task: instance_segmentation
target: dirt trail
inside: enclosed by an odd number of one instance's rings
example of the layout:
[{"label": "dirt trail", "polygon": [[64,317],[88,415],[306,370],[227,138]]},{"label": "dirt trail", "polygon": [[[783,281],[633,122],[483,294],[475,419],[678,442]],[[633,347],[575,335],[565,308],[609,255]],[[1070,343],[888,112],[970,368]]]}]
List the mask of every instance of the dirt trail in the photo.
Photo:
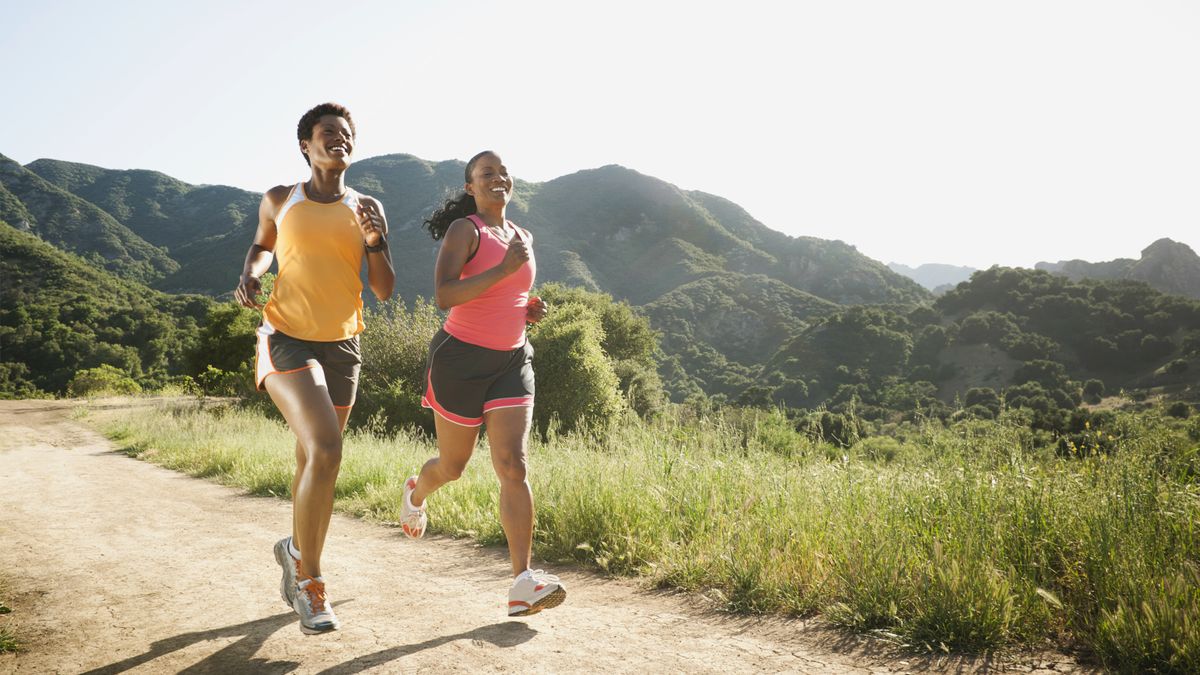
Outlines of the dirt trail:
[{"label": "dirt trail", "polygon": [[985,660],[927,659],[898,655],[885,643],[849,637],[811,622],[727,617],[687,595],[658,593],[575,569],[555,567],[570,591],[565,605],[522,620],[506,619],[507,563],[501,552],[443,538],[408,541],[399,531],[335,514],[326,548],[325,571],[344,630],[323,636],[302,636],[294,616],[278,597],[279,572],[271,554],[272,543],[290,528],[290,505],[281,500],[253,497],[120,455],[106,439],[71,419],[72,402],[0,401],[0,571],[9,581],[13,614],[0,618],[17,632],[26,648],[18,654],[0,654],[0,672],[176,672],[267,673],[446,672],[724,672],[883,673],[923,671],[1058,672],[1077,669],[1063,660],[1025,659],[998,665]]}]

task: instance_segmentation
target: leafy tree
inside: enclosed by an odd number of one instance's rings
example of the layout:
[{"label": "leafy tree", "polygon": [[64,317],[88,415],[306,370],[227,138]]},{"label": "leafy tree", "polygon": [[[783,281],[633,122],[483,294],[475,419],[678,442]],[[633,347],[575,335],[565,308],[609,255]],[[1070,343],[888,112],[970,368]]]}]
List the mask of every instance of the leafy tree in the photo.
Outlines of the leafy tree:
[{"label": "leafy tree", "polygon": [[1001,401],[999,396],[995,390],[985,387],[969,389],[966,393],[964,400],[964,405],[969,409],[977,407],[981,407],[987,410],[991,414],[986,418],[991,419],[999,415],[1001,406]]},{"label": "leafy tree", "polygon": [[956,340],[964,344],[975,344],[984,343],[1001,344],[1011,336],[1020,333],[1020,329],[1015,322],[1012,314],[990,311],[983,311],[970,314],[960,324]]},{"label": "leafy tree", "polygon": [[[630,407],[642,417],[651,417],[661,412],[666,402],[664,388],[657,369],[658,333],[651,328],[649,321],[626,302],[616,301],[607,294],[551,283],[540,286],[534,294],[540,296],[551,308],[552,313],[558,305],[574,303],[589,308],[599,319],[603,334],[601,348],[610,361],[613,371],[618,377],[619,387]],[[539,329],[535,327],[530,333],[536,333]]]},{"label": "leafy tree", "polygon": [[535,426],[544,433],[555,418],[563,431],[602,424],[616,417],[624,407],[618,388],[619,383],[610,361],[606,358],[602,347],[604,336],[601,320],[590,307],[576,302],[565,302],[557,305],[532,334],[531,341],[535,351],[534,361],[537,374],[537,403],[535,409]]}]

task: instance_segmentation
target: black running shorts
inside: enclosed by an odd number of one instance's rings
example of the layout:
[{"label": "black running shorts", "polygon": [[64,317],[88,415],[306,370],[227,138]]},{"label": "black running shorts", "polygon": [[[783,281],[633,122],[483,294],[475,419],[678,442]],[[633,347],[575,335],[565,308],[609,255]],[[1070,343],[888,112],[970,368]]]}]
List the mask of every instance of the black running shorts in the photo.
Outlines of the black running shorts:
[{"label": "black running shorts", "polygon": [[532,366],[533,348],[528,342],[514,350],[494,350],[461,341],[442,329],[432,338],[426,370],[426,389],[422,404],[449,421],[465,426],[478,426],[482,424],[485,413],[494,409],[510,407],[531,407],[534,403],[534,374]]},{"label": "black running shorts", "polygon": [[317,382],[326,386],[333,404],[337,408],[348,408],[354,405],[362,359],[358,336],[339,341],[323,342],[302,340],[280,333],[264,320],[257,330],[256,373],[256,385],[259,391],[263,390],[266,377],[273,374],[283,374],[312,369]]}]

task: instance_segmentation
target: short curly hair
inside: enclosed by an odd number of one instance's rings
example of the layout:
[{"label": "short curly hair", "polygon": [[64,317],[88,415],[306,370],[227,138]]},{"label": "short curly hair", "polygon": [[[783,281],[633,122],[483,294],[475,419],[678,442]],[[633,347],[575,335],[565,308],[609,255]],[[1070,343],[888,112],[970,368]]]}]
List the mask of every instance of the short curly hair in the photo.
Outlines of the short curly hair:
[{"label": "short curly hair", "polygon": [[[318,105],[309,110],[301,117],[297,126],[297,137],[299,141],[312,140],[314,126],[324,115],[335,115],[344,118],[350,127],[352,137],[356,136],[356,130],[354,122],[348,109],[340,104],[329,102]],[[308,155],[301,151],[306,163],[312,165]]]}]

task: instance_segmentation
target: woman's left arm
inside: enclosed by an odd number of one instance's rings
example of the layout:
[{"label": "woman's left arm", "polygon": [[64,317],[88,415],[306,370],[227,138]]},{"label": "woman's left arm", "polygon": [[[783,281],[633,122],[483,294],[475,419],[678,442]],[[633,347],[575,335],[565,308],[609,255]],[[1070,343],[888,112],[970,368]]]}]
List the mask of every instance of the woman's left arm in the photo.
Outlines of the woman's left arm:
[{"label": "woman's left arm", "polygon": [[375,296],[380,300],[385,300],[391,297],[394,290],[395,278],[386,236],[388,231],[386,218],[381,204],[373,197],[361,196],[357,212],[359,226],[363,236],[368,268],[368,282]]}]

